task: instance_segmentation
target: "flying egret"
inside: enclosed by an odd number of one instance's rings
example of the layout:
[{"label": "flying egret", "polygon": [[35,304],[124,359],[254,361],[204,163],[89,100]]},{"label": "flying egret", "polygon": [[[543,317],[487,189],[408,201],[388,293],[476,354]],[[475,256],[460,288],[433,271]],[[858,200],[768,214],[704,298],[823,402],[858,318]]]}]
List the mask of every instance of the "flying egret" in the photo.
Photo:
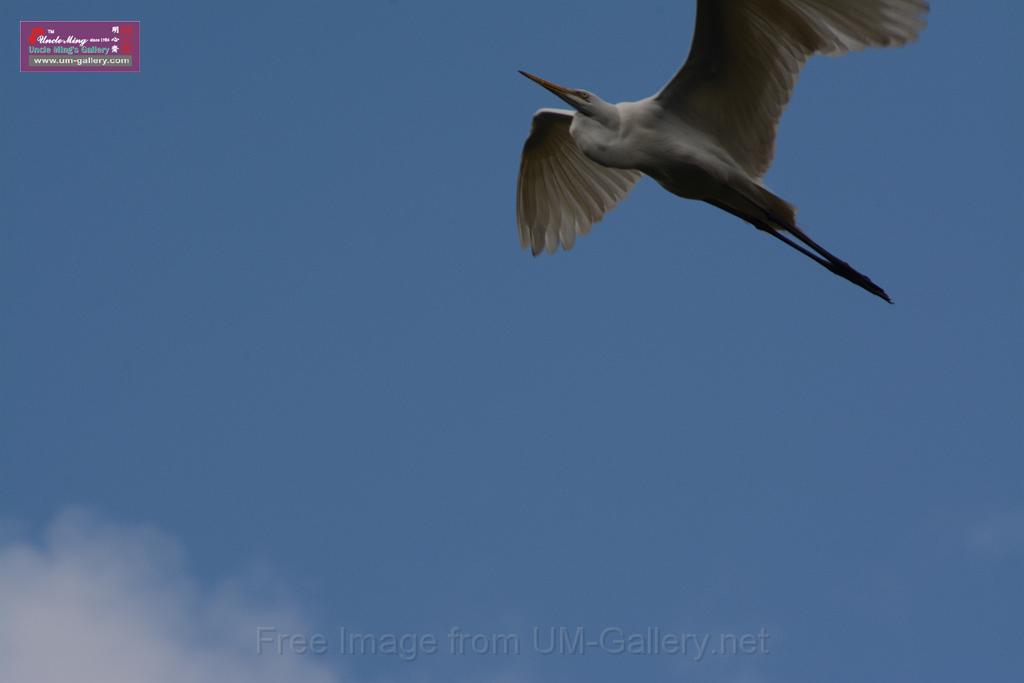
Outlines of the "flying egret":
[{"label": "flying egret", "polygon": [[925,25],[929,6],[925,0],[698,0],[695,32],[690,55],[678,74],[657,94],[641,101],[610,104],[588,91],[564,87],[525,72],[520,73],[561,98],[576,110],[542,109],[536,113],[523,151],[517,189],[517,220],[522,247],[531,247],[534,254],[572,248],[577,234],[585,234],[646,174],[676,196],[707,202],[742,219],[816,261],[825,268],[891,303],[885,290],[810,239],[796,224],[796,208],[767,189],[761,182],[773,159],[777,126],[804,63],[814,54],[838,55],[871,46],[899,46],[915,40]]}]

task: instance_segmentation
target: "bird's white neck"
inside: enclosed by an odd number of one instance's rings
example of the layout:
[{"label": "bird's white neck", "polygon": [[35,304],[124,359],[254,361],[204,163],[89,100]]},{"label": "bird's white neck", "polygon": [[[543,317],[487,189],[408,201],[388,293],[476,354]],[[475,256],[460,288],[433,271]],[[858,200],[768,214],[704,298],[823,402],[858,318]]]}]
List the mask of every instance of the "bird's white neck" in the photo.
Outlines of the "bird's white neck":
[{"label": "bird's white neck", "polygon": [[621,129],[621,116],[616,105],[601,103],[604,105],[592,115],[575,114],[570,130],[572,136],[581,149],[590,159],[604,166],[623,168],[628,168],[626,160],[621,158],[618,152]]}]

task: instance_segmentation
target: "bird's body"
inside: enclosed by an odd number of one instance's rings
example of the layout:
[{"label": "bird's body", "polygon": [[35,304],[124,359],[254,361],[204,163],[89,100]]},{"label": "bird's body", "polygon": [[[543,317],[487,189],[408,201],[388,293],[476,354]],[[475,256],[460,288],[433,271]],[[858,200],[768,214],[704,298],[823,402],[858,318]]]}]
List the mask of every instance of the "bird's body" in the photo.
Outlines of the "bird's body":
[{"label": "bird's body", "polygon": [[523,73],[573,106],[576,111],[544,109],[535,114],[533,129],[524,149],[518,187],[517,214],[522,244],[536,253],[572,248],[577,234],[584,234],[626,195],[643,174],[677,196],[707,202],[737,216],[795,248],[833,272],[889,301],[884,290],[812,241],[798,226],[793,206],[767,189],[760,180],[772,161],[777,124],[804,61],[817,52],[837,54],[872,45],[899,45],[914,39],[924,24],[925,0],[698,0],[698,18],[691,55],[681,71],[660,93],[640,101],[609,104],[590,92],[565,88],[530,74]]},{"label": "bird's body", "polygon": [[653,99],[638,102],[628,102],[612,105],[616,111],[615,126],[603,125],[578,112],[571,114],[570,134],[587,158],[605,167],[638,171],[650,177],[671,193],[686,199],[708,201],[723,201],[743,187],[750,191],[759,184],[751,181],[727,152],[703,131],[689,124]]},{"label": "bird's body", "polygon": [[573,117],[569,132],[587,157],[599,164],[613,168],[639,170],[653,177],[665,169],[695,165],[729,164],[728,154],[702,131],[688,124],[681,118],[666,110],[652,99],[635,102],[624,102],[612,106],[615,111],[614,125],[605,125],[593,118],[577,112],[565,112]]}]

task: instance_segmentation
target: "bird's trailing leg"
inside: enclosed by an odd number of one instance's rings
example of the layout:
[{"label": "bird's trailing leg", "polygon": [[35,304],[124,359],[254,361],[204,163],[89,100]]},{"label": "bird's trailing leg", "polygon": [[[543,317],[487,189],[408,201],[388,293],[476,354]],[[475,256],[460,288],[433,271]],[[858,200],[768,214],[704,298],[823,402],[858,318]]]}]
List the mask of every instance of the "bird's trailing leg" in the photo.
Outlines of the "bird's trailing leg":
[{"label": "bird's trailing leg", "polygon": [[772,230],[770,234],[811,257],[826,268],[837,275],[857,285],[887,302],[893,304],[892,300],[886,292],[869,278],[819,245],[796,226],[785,226],[785,231],[791,234],[805,245],[816,252],[821,257],[817,257],[790,240],[777,230]]},{"label": "bird's trailing leg", "polygon": [[[713,205],[742,219],[810,258],[831,272],[849,281],[891,304],[892,300],[886,292],[869,278],[816,243],[794,224],[788,225],[774,219],[762,219],[748,216],[720,202],[708,201]],[[791,239],[784,233],[788,233],[797,239],[802,245]]]}]

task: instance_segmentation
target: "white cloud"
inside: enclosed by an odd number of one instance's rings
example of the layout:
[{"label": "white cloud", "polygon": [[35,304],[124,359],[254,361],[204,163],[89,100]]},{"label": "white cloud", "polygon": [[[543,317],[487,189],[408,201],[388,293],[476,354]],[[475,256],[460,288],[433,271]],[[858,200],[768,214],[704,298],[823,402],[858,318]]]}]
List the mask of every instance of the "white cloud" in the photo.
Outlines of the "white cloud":
[{"label": "white cloud", "polygon": [[215,590],[204,589],[188,576],[179,547],[160,533],[148,528],[126,528],[107,523],[79,510],[61,514],[49,527],[41,543],[13,542],[9,534],[0,538],[0,681],[48,683],[335,683],[339,679],[323,659],[312,656],[256,655],[255,628],[267,625],[305,632],[294,612],[261,604],[228,583]]}]

